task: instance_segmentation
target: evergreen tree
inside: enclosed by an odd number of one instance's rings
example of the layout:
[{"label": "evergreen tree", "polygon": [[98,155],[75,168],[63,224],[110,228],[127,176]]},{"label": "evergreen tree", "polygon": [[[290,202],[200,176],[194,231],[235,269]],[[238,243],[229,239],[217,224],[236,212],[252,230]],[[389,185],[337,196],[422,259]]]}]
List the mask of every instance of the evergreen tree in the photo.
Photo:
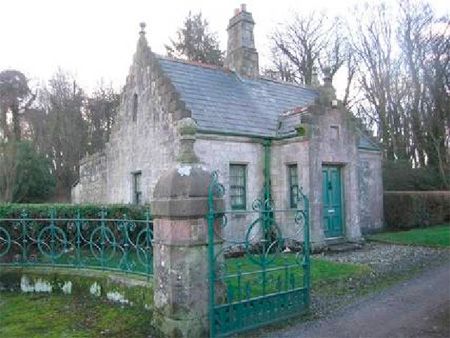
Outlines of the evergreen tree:
[{"label": "evergreen tree", "polygon": [[28,141],[23,141],[19,142],[8,142],[0,144],[0,201],[7,202],[27,203],[32,202],[42,202],[47,200],[53,193],[55,186],[55,179],[52,173],[52,167],[50,161],[44,156],[36,151],[33,147],[32,143]]},{"label": "evergreen tree", "polygon": [[221,66],[223,65],[223,57],[224,53],[219,49],[219,43],[216,34],[209,32],[209,24],[206,20],[202,18],[202,14],[199,13],[192,15],[190,11],[184,22],[184,26],[178,30],[176,40],[170,39],[170,45],[165,46],[168,56],[186,59],[192,61]]}]

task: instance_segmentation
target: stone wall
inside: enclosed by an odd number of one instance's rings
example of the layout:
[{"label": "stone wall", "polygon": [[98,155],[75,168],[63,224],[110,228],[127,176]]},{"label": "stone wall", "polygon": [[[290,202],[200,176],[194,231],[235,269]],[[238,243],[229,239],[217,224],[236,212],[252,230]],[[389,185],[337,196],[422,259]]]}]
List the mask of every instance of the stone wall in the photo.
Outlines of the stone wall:
[{"label": "stone wall", "polygon": [[310,186],[309,193],[311,209],[310,219],[312,240],[316,246],[322,246],[325,240],[323,229],[322,177],[322,168],[323,164],[335,165],[341,167],[343,198],[344,236],[350,240],[357,240],[361,239],[359,210],[358,161],[358,155],[356,131],[349,113],[342,109],[330,108],[320,105],[311,107],[310,112],[311,137],[309,149],[310,163]]},{"label": "stone wall", "polygon": [[298,184],[305,194],[309,195],[309,154],[308,149],[309,143],[307,137],[296,137],[286,140],[273,142],[271,151],[272,155],[271,160],[271,174],[272,196],[275,203],[275,208],[283,211],[275,214],[276,221],[282,232],[284,237],[299,241],[303,241],[303,227],[294,223],[296,211],[295,209],[290,210],[289,180],[288,173],[288,165],[296,164],[297,168]]},{"label": "stone wall", "polygon": [[157,61],[147,45],[144,35],[141,32],[141,37],[138,43],[138,47],[122,94],[120,110],[109,141],[104,152],[107,160],[102,168],[98,167],[87,158],[81,170],[88,172],[104,170],[99,175],[103,178],[94,184],[89,176],[81,174],[79,185],[74,190],[74,197],[81,196],[72,202],[133,203],[133,172],[141,172],[141,203],[149,203],[153,193],[153,189],[160,175],[174,163],[179,143],[175,125],[178,119],[189,114],[180,103],[173,87],[161,72]]},{"label": "stone wall", "polygon": [[360,150],[359,153],[358,166],[359,182],[360,204],[360,215],[361,229],[362,233],[368,233],[373,232],[383,227],[383,194],[382,171],[382,161],[380,152],[364,150]]},{"label": "stone wall", "polygon": [[[142,202],[146,203],[150,202],[154,187],[161,173],[167,169],[175,160],[178,142],[173,115],[164,106],[164,94],[156,84],[159,78],[151,71],[149,66],[142,66],[138,64],[134,64],[131,70],[131,74],[128,78],[122,103],[123,107],[121,111],[106,152],[109,160],[107,179],[110,183],[107,187],[107,203],[133,203],[132,192],[132,173],[141,171]],[[132,111],[133,95],[138,93],[138,105],[136,121],[133,121]]]},{"label": "stone wall", "polygon": [[[264,179],[263,171],[264,159],[264,151],[260,140],[245,137],[198,135],[195,145],[195,150],[201,161],[210,171],[218,171],[220,181],[226,189],[225,200],[226,209],[231,210],[229,193],[230,187],[229,176],[229,168],[230,164],[245,164],[247,167],[247,202],[247,211],[252,211],[252,202],[256,199],[261,197],[263,191]],[[248,214],[241,214],[235,213],[228,216],[228,224],[224,230],[224,234],[228,240],[242,241],[245,237],[245,233],[249,224],[259,215],[255,212]]]},{"label": "stone wall", "polygon": [[101,203],[105,201],[106,197],[107,162],[107,158],[104,152],[100,152],[86,157],[80,162],[80,167],[79,171],[80,175],[79,183],[72,189],[72,194],[71,198],[73,203]]}]

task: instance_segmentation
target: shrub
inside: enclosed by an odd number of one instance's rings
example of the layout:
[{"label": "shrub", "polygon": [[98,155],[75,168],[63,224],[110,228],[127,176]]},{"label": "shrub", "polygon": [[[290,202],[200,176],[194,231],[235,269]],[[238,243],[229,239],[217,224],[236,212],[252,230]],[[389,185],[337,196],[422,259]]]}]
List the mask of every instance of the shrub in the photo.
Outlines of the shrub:
[{"label": "shrub", "polygon": [[52,168],[49,160],[35,150],[30,142],[26,141],[20,142],[0,143],[0,200],[8,202],[20,202],[33,203],[45,201],[52,195],[55,187],[55,179],[52,173]]},{"label": "shrub", "polygon": [[399,160],[397,161],[385,161],[383,164],[383,183],[385,191],[422,191],[439,190],[443,188],[441,179],[437,170],[431,167],[413,168],[412,167],[410,162],[405,160]]},{"label": "shrub", "polygon": [[408,228],[430,226],[450,222],[450,191],[411,191],[393,192],[384,192],[384,214],[385,222],[388,228]]},{"label": "shrub", "polygon": [[146,212],[150,211],[148,206],[122,205],[108,205],[104,207],[97,205],[83,204],[85,205],[61,204],[0,204],[0,218],[19,218],[22,211],[25,210],[30,218],[45,218],[49,217],[51,210],[55,210],[57,218],[75,218],[79,211],[82,218],[99,218],[102,210],[107,212],[106,218],[123,218],[125,214],[129,219],[140,220],[146,220]]}]

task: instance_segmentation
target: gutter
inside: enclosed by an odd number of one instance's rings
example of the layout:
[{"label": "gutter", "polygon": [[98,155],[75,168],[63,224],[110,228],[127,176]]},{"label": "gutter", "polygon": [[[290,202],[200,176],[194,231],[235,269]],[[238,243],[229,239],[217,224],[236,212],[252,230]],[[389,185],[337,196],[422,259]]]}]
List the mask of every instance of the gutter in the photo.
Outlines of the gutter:
[{"label": "gutter", "polygon": [[198,128],[197,133],[208,134],[222,135],[227,136],[246,137],[254,139],[263,142],[266,140],[270,141],[275,140],[283,140],[297,137],[300,135],[294,134],[286,136],[270,136],[256,135],[252,134],[235,132],[219,131],[215,131],[203,129]]}]

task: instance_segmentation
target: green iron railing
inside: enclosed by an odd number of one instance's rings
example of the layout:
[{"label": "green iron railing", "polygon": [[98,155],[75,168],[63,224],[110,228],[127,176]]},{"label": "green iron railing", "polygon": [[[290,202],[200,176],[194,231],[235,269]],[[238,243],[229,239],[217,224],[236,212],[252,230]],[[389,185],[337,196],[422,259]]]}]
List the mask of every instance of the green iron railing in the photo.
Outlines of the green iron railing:
[{"label": "green iron railing", "polygon": [[153,225],[149,211],[144,220],[131,220],[125,215],[120,219],[108,219],[106,210],[102,210],[96,218],[84,218],[79,212],[75,218],[58,218],[53,209],[48,218],[39,218],[29,217],[26,211],[22,212],[20,218],[0,218],[0,265],[23,266],[55,266],[73,268],[88,268],[118,271],[149,276],[153,273]]},{"label": "green iron railing", "polygon": [[[298,193],[299,199],[296,209],[276,209],[271,200],[255,200],[250,211],[215,210],[215,199],[224,195],[225,189],[218,181],[217,173],[214,172],[209,189],[209,211],[207,215],[209,230],[209,267],[210,289],[209,320],[211,337],[224,336],[261,326],[300,314],[309,308],[310,296],[310,258],[309,235],[309,200],[300,189]],[[241,236],[236,236],[236,229],[243,229]]]}]

